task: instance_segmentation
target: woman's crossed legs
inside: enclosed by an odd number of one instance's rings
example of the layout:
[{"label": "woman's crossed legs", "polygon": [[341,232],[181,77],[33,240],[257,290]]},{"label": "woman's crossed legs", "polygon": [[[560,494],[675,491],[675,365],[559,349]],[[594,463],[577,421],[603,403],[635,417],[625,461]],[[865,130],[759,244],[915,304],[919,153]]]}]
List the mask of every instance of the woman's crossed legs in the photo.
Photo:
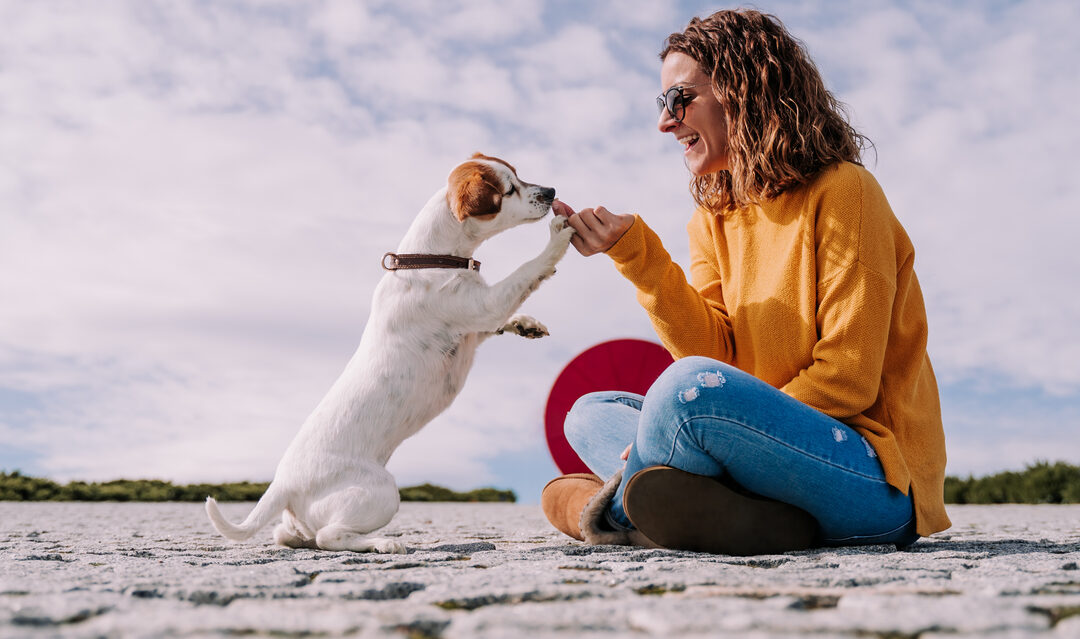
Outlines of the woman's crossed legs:
[{"label": "woman's crossed legs", "polygon": [[631,527],[621,502],[625,486],[635,473],[652,466],[667,466],[695,474],[718,478],[726,477],[753,493],[799,507],[814,516],[819,526],[817,543],[824,545],[885,544],[907,545],[917,540],[912,500],[885,482],[883,470],[871,445],[853,429],[742,371],[705,357],[689,357],[678,360],[659,377],[645,396],[621,392],[593,393],[578,399],[568,416],[564,427],[568,441],[588,467],[605,480],[624,466],[620,454],[633,442],[622,480],[607,514],[614,526]]}]

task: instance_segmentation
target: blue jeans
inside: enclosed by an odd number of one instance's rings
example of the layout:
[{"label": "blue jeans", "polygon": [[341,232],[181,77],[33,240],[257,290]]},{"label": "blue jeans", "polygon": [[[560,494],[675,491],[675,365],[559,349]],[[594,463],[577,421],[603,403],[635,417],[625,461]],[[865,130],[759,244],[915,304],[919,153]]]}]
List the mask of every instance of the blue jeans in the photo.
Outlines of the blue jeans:
[{"label": "blue jeans", "polygon": [[632,526],[623,509],[622,496],[627,482],[638,471],[661,464],[695,474],[719,478],[725,476],[751,492],[802,508],[818,521],[817,545],[895,544],[901,548],[918,540],[912,499],[887,483],[873,447],[853,429],[746,373],[718,361],[702,357],[686,357],[672,364],[654,383],[645,396],[623,392],[592,393],[579,398],[566,418],[564,429],[568,441],[586,465],[605,480],[625,465],[619,455],[633,442],[621,483],[607,514],[611,524],[628,528]]}]

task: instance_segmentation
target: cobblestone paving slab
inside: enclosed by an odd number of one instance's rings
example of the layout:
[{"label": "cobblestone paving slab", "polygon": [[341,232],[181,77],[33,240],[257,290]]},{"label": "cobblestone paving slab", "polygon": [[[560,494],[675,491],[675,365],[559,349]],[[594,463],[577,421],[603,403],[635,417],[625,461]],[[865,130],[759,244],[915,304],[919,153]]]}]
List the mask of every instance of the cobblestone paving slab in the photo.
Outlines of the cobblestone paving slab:
[{"label": "cobblestone paving slab", "polygon": [[[0,503],[0,637],[212,637],[216,636],[457,638],[678,636],[684,637],[941,639],[947,637],[1080,637],[1080,506],[966,506],[949,508],[955,527],[901,552],[887,546],[817,550],[748,558],[607,546],[589,547],[562,536],[547,524],[537,506],[501,504],[406,504],[385,532],[410,545],[407,555],[360,554],[286,549],[272,545],[270,526],[248,543],[231,543],[213,533],[200,504]],[[237,521],[250,510],[251,504],[223,504],[226,515]]]}]

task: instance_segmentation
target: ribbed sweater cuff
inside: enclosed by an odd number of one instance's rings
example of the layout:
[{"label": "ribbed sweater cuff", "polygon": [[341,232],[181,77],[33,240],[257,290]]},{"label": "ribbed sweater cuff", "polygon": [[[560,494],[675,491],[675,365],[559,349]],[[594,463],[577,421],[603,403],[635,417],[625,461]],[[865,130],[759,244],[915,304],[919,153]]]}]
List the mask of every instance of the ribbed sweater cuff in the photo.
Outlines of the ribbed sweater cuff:
[{"label": "ribbed sweater cuff", "polygon": [[619,265],[628,263],[641,256],[646,242],[646,234],[647,226],[641,218],[635,214],[635,219],[632,225],[614,245],[605,252]]}]

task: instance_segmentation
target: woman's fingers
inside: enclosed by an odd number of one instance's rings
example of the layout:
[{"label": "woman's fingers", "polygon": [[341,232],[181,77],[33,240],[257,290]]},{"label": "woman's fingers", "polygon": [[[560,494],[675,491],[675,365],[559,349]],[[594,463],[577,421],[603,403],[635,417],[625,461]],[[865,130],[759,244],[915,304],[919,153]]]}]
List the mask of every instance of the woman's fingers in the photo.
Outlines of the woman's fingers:
[{"label": "woman's fingers", "polygon": [[598,221],[606,226],[618,226],[618,218],[623,217],[612,213],[603,206],[599,206],[594,209],[594,214]]},{"label": "woman's fingers", "polygon": [[575,215],[573,208],[560,200],[555,199],[552,204],[552,211],[557,215],[568,217]]},{"label": "woman's fingers", "polygon": [[635,217],[628,215],[618,215],[612,213],[602,206],[594,208],[585,208],[575,213],[572,207],[556,199],[551,206],[556,214],[566,216],[571,227],[577,232],[571,240],[572,245],[585,257],[606,251],[616,243],[633,223]]}]

